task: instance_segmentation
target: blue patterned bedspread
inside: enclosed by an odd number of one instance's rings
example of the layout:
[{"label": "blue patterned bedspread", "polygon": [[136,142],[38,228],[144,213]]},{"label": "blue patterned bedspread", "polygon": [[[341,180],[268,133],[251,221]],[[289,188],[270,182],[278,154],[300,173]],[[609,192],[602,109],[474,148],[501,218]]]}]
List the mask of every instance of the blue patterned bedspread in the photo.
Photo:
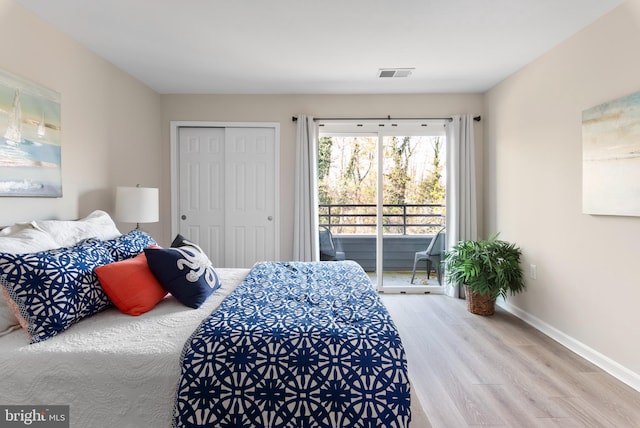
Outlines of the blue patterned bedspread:
[{"label": "blue patterned bedspread", "polygon": [[409,427],[410,418],[410,391],[405,353],[397,330],[365,272],[354,261],[340,262],[269,262],[256,265],[241,285],[199,327],[185,345],[182,356],[182,369],[174,411],[174,427],[277,427],[300,428],[312,427],[351,428]]}]

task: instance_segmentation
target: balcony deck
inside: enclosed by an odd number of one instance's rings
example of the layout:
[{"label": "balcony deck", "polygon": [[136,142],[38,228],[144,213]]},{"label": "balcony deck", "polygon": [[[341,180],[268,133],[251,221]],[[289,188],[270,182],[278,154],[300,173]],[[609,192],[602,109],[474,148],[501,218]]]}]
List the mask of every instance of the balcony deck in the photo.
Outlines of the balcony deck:
[{"label": "balcony deck", "polygon": [[[409,271],[384,271],[384,282],[385,286],[412,286],[410,282],[412,273],[409,269]],[[417,270],[413,285],[418,285],[439,286],[436,273],[432,272],[429,279],[427,280],[425,269],[421,270]],[[371,280],[372,284],[377,285],[377,274],[374,272],[367,272],[367,273]]]},{"label": "balcony deck", "polygon": [[[415,253],[426,249],[435,235],[386,235],[383,239],[383,271],[388,272],[409,272],[409,277],[412,271]],[[334,244],[337,251],[345,252],[345,258],[359,263],[366,272],[376,272],[376,235],[367,235],[351,234],[349,235],[333,235]],[[416,271],[425,273],[426,262],[419,262]]]},{"label": "balcony deck", "polygon": [[[445,223],[445,206],[441,204],[384,204],[382,211],[384,225],[383,250],[383,269],[386,286],[410,286],[414,258],[416,252],[426,250],[437,232]],[[377,239],[375,233],[376,227],[377,209],[375,204],[319,204],[319,225],[328,229],[332,232],[336,251],[343,252],[346,259],[357,261],[375,282]],[[439,286],[437,275],[433,273],[428,282],[426,276],[426,262],[421,260],[416,268],[416,278],[413,285]]]}]

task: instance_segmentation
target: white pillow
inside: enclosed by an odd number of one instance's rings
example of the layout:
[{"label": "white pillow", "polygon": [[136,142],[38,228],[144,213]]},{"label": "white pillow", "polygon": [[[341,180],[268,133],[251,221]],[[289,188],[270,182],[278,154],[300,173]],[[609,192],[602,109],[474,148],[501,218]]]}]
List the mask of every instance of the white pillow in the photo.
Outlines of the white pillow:
[{"label": "white pillow", "polygon": [[114,222],[107,212],[96,210],[83,219],[70,221],[54,220],[34,221],[36,227],[50,234],[57,243],[59,247],[69,247],[74,245],[83,239],[92,238],[103,240],[113,239],[121,235]]},{"label": "white pillow", "polygon": [[0,293],[0,337],[5,335],[13,331],[21,328],[19,322],[7,304],[3,295],[5,293]]},{"label": "white pillow", "polygon": [[28,224],[18,230],[12,226],[12,233],[3,233],[7,228],[3,229],[0,233],[0,252],[9,253],[29,253],[49,250],[60,247],[50,234],[45,231],[33,228],[34,227]]},{"label": "white pillow", "polygon": [[25,229],[33,229],[34,227],[35,226],[31,223],[17,223],[13,225],[5,227],[1,230],[0,231],[0,237],[5,236],[11,236],[16,234]]},{"label": "white pillow", "polygon": [[[44,251],[60,247],[47,232],[33,228],[33,225],[26,223],[24,224],[17,224],[3,229],[0,233],[0,253],[30,253]],[[20,328],[18,321],[6,302],[2,292],[0,295],[0,337],[16,329]]]}]

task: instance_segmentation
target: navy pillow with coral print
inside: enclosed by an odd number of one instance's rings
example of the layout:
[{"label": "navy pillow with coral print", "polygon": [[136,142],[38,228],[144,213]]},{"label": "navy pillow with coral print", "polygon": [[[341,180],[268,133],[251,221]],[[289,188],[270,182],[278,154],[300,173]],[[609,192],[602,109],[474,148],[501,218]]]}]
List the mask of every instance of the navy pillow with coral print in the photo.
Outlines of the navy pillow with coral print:
[{"label": "navy pillow with coral print", "polygon": [[100,285],[94,271],[96,267],[113,262],[113,258],[100,240],[88,239],[73,246],[35,253],[23,254],[0,253],[0,285],[7,301],[14,310],[21,324],[26,330],[31,343],[46,340],[65,330],[75,323],[110,306],[111,302]]},{"label": "navy pillow with coral print", "polygon": [[137,229],[135,229],[112,240],[103,241],[111,253],[115,261],[120,261],[135,257],[144,251],[144,249],[152,245],[157,245],[156,241],[144,231]]},{"label": "navy pillow with coral print", "polygon": [[186,306],[193,308],[197,308],[201,306],[213,291],[221,286],[218,276],[209,259],[200,247],[184,239],[184,245],[176,248],[148,248],[144,250],[150,270],[158,280],[162,286],[180,302]]}]

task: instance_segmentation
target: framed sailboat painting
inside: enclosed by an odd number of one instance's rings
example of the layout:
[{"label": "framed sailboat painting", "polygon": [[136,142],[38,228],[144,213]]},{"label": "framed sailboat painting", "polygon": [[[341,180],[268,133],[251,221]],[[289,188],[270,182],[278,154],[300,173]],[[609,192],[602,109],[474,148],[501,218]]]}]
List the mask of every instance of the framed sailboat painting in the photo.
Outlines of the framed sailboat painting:
[{"label": "framed sailboat painting", "polygon": [[22,196],[33,197],[62,197],[61,159],[61,110],[59,93],[28,80],[0,70],[0,196],[18,197]]}]

